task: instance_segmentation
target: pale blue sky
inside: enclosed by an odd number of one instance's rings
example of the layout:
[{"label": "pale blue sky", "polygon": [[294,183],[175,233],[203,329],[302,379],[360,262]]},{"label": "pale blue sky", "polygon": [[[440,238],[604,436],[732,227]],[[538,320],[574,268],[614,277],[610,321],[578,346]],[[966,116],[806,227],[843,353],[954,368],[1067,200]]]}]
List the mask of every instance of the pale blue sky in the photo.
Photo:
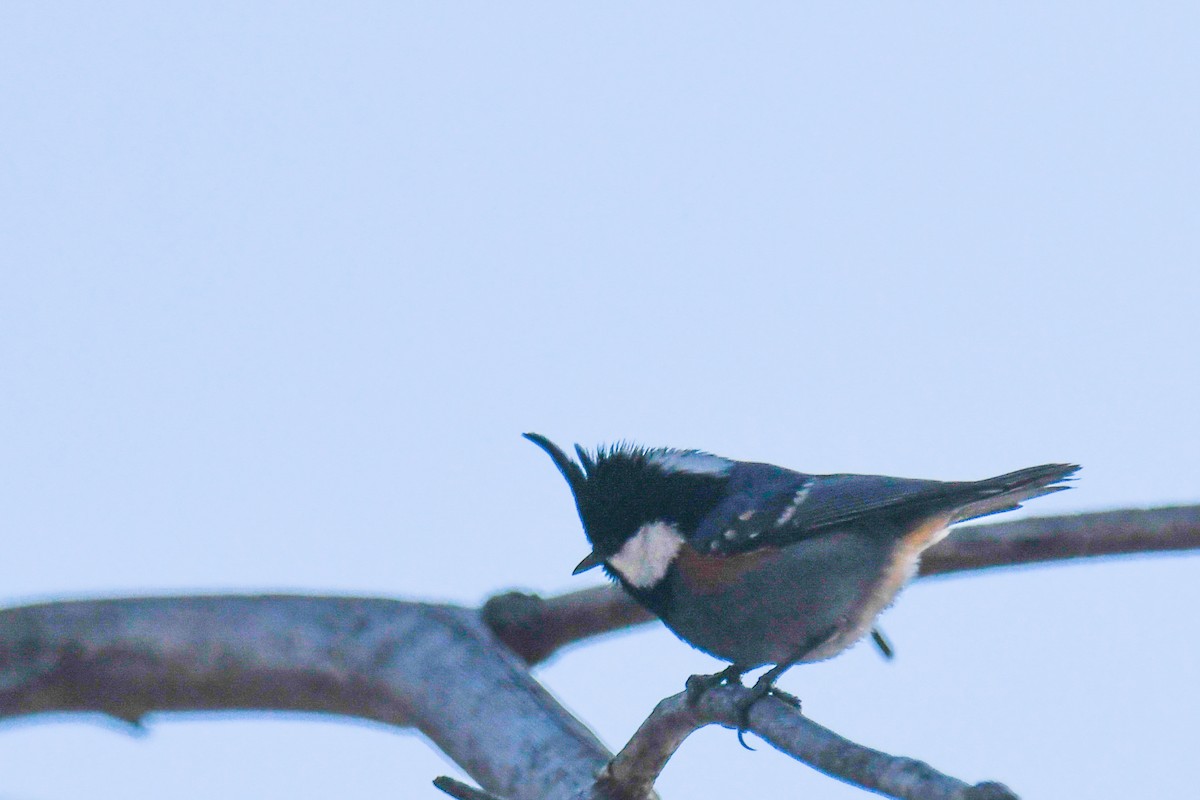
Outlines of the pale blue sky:
[{"label": "pale blue sky", "polygon": [[[8,4],[0,9],[0,530],[0,601],[161,592],[286,590],[435,598],[473,604],[501,588],[562,591],[596,582],[568,574],[586,549],[566,487],[523,430],[590,445],[619,439],[692,448],[817,472],[858,471],[935,478],[977,478],[1050,460],[1084,464],[1077,490],[1036,502],[1040,513],[1200,501],[1200,276],[1200,16],[1192,4],[1086,4],[625,5],[167,4]],[[887,666],[866,647],[785,677],[815,719],[869,745],[921,758],[961,778],[1004,780],[1028,797],[1181,797],[1193,790],[1200,559],[1156,557],[943,580],[912,588],[883,619],[899,657]],[[419,739],[368,727],[281,717],[159,717],[139,739],[78,719],[0,726],[0,795],[6,800],[151,797],[438,798],[428,781],[449,768]],[[538,674],[612,746],[619,746],[660,697],[678,691],[688,673],[719,667],[657,627],[571,652]],[[659,783],[665,798],[792,794],[832,800],[865,797],[770,752],[747,753],[715,728],[690,739]]]}]

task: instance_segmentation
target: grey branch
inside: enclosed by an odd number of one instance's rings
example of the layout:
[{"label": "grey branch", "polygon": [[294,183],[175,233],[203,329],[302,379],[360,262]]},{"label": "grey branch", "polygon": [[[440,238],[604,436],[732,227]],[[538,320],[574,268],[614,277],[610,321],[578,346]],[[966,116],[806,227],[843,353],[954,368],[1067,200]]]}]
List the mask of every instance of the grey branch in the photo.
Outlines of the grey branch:
[{"label": "grey branch", "polygon": [[1200,505],[1147,509],[1130,509],[1051,517],[1036,517],[994,524],[961,527],[923,556],[920,577],[926,577],[982,569],[1095,557],[1200,549]]},{"label": "grey branch", "polygon": [[[513,800],[610,800],[652,797],[649,786],[679,742],[701,724],[732,721],[732,690],[710,692],[696,712],[679,707],[678,697],[664,702],[603,780],[596,780],[612,756],[577,719],[557,703],[471,609],[395,601],[324,597],[259,596],[150,598],[49,603],[0,611],[0,719],[57,711],[102,713],[137,724],[151,712],[206,710],[292,710],[344,715],[420,730],[483,787],[483,794],[455,781],[442,787]],[[774,701],[756,705],[749,728],[784,750],[839,778],[887,792],[917,763],[850,744],[789,709],[780,715]],[[664,729],[679,737],[668,751],[646,759],[662,741]],[[831,760],[831,742],[843,742],[846,756]],[[909,793],[897,797],[940,798],[944,795]],[[864,764],[854,754],[872,756]],[[880,778],[863,778],[878,769]]]},{"label": "grey branch", "polygon": [[[990,568],[1094,557],[1200,549],[1200,505],[1141,510],[1124,510],[1051,517],[1038,517],[1002,523],[961,527],[925,554],[921,566],[921,578]],[[530,594],[508,593],[495,596],[484,605],[484,617],[502,639],[529,664],[540,663],[565,646],[655,619],[616,587],[601,586],[544,599]]]},{"label": "grey branch", "polygon": [[474,610],[406,602],[328,597],[186,597],[83,601],[42,604],[0,611],[0,719],[53,711],[96,712],[135,722],[154,711],[227,710],[290,710],[337,714],[419,729],[487,790],[510,800],[569,800],[590,784],[611,756],[588,729],[560,706],[509,650],[499,644]]},{"label": "grey branch", "polygon": [[[1017,800],[1016,795],[1001,784],[989,782],[973,786],[943,774],[920,761],[892,756],[850,741],[808,719],[783,701],[769,695],[750,709],[751,729],[775,748],[837,779],[887,796],[907,800]],[[733,728],[738,724],[738,702],[751,692],[742,686],[723,686],[706,691],[697,703],[690,705],[684,692],[661,701],[623,750],[609,764],[599,779],[609,792],[618,797],[643,798],[675,751],[692,732],[713,722]]]},{"label": "grey branch", "polygon": [[[643,797],[668,758],[692,730],[709,723],[731,724],[736,688],[710,692],[694,710],[669,697],[609,768],[610,753],[531,676],[514,650],[531,662],[543,659],[564,645],[648,619],[648,615],[608,587],[547,599],[507,595],[491,601],[483,610],[386,600],[284,596],[152,598],[63,602],[0,610],[0,719],[57,711],[102,713],[136,724],[150,712],[198,710],[294,710],[355,717],[421,730],[490,794],[508,800],[592,800]],[[1122,553],[1200,548],[1200,506],[1037,519],[961,530],[929,554],[922,574],[940,574],[1008,564]],[[894,797],[971,800],[1012,798],[1000,784],[966,785],[913,760],[891,756],[850,743],[774,700],[755,705],[750,728],[778,748],[831,775]]]}]

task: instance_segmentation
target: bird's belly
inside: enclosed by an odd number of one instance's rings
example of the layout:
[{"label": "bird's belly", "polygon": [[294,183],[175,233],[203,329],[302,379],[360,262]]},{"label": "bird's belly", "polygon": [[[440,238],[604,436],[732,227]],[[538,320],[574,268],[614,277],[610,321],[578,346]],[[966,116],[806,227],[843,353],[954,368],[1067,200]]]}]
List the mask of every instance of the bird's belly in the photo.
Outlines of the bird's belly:
[{"label": "bird's belly", "polygon": [[[723,571],[706,561],[709,557],[682,553],[678,567],[670,572],[671,598],[659,615],[677,635],[700,649],[745,668],[796,660],[815,661],[834,656],[860,639],[910,575],[912,567],[894,564],[896,552],[879,539],[850,531],[814,538],[786,548],[754,554],[753,560],[738,562],[738,557],[726,558]],[[713,573],[734,570],[737,576]],[[706,562],[689,564],[688,559]]]}]

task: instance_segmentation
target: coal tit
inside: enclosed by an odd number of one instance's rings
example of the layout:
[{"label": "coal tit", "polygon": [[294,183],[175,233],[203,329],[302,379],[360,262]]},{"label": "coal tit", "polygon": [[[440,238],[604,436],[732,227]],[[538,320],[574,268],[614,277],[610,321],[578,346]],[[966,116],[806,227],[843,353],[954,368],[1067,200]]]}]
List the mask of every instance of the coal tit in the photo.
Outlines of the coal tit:
[{"label": "coal tit", "polygon": [[701,689],[727,681],[739,681],[743,672],[773,664],[756,684],[742,712],[772,689],[775,679],[793,664],[830,659],[858,641],[916,572],[922,552],[945,537],[952,524],[1018,508],[1023,501],[1069,488],[1061,483],[1080,468],[1072,464],[1046,464],[979,481],[947,482],[852,474],[810,475],[763,463],[734,461],[697,450],[651,449],[622,445],[589,452],[576,445],[577,462],[541,434],[524,434],[551,457],[571,488],[591,551],[574,570],[576,574],[599,566],[685,642],[731,664],[725,671],[699,679]]}]

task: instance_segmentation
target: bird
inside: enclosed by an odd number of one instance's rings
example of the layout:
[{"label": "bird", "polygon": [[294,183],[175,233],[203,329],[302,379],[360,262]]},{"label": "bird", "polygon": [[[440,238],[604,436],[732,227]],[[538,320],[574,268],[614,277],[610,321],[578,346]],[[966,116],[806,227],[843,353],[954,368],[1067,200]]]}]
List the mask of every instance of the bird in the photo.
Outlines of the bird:
[{"label": "bird", "polygon": [[599,567],[687,644],[730,664],[717,674],[688,679],[688,697],[694,699],[716,685],[740,682],[745,673],[770,664],[740,705],[739,739],[753,704],[770,693],[797,704],[798,700],[774,689],[775,681],[792,665],[822,661],[844,652],[872,629],[875,621],[917,572],[923,551],[943,540],[953,524],[1019,508],[1024,501],[1064,490],[1079,464],[1044,464],[977,481],[936,481],[861,474],[808,474],[768,464],[727,459],[701,450],[643,447],[627,443],[587,450],[575,444],[576,461],[543,435],[528,432],[524,436],[548,454],[569,485],[591,550],[574,569],[575,575]]}]

